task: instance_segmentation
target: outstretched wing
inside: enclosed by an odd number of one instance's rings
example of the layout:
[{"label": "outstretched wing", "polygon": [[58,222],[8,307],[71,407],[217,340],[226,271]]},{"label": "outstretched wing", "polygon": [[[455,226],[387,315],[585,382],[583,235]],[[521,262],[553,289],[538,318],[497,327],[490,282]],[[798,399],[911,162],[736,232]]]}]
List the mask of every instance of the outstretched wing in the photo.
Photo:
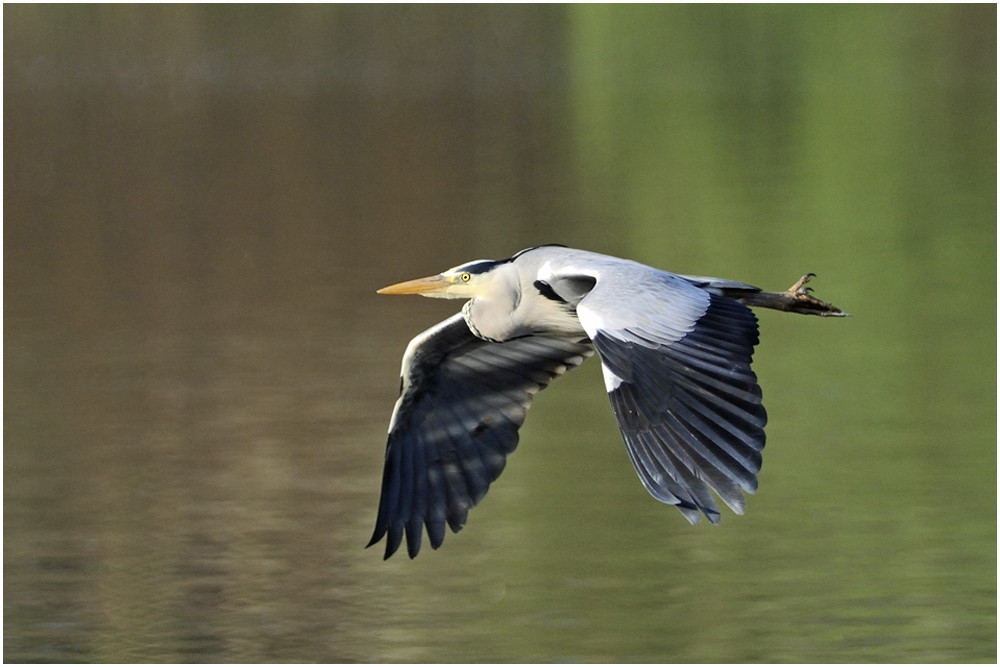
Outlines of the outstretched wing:
[{"label": "outstretched wing", "polygon": [[709,490],[709,486],[739,515],[746,507],[742,491],[755,492],[765,438],[766,413],[762,405],[760,387],[750,366],[753,350],[758,341],[757,320],[748,308],[729,298],[710,293],[684,277],[632,265],[623,270],[597,273],[593,289],[578,303],[577,314],[599,354],[610,400],[633,463],[646,489],[661,502],[675,505],[694,524],[703,512],[714,524],[720,520],[719,509]]},{"label": "outstretched wing", "polygon": [[460,313],[415,337],[404,354],[401,392],[390,423],[378,516],[370,546],[387,536],[385,559],[397,550],[405,533],[410,558],[419,552],[424,525],[434,549],[444,540],[446,523],[456,533],[466,523],[468,510],[478,504],[505,466],[506,458],[518,444],[518,433],[534,395],[558,376],[580,364],[594,352],[586,340],[532,335],[502,343],[487,342],[472,334]]}]

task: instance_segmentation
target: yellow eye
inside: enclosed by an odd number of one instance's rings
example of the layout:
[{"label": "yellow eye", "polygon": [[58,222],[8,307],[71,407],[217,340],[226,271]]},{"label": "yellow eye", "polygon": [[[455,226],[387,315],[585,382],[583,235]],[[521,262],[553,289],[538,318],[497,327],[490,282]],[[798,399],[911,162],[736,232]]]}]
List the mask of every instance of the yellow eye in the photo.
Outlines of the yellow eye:
[{"label": "yellow eye", "polygon": [[460,280],[463,282],[467,282],[471,279],[471,275],[468,273],[462,273],[460,276]]}]

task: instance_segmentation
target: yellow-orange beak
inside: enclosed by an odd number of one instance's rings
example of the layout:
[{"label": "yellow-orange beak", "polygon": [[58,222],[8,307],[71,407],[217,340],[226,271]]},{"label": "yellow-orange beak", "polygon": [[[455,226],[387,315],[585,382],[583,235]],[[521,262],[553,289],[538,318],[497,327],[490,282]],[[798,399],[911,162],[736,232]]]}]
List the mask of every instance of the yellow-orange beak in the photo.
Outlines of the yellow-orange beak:
[{"label": "yellow-orange beak", "polygon": [[441,275],[436,275],[395,284],[376,290],[380,294],[413,294],[430,295],[441,294],[451,286],[451,281]]}]

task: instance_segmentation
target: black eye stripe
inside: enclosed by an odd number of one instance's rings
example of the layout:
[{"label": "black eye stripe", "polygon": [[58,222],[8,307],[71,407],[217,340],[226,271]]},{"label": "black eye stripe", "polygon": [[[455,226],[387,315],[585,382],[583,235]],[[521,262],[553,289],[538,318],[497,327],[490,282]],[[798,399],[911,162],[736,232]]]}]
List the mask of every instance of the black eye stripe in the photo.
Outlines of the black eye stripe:
[{"label": "black eye stripe", "polygon": [[460,273],[467,273],[471,275],[480,275],[488,272],[503,264],[512,262],[522,255],[530,251],[538,248],[553,247],[566,247],[558,244],[547,244],[524,249],[509,258],[501,260],[477,260],[454,268],[453,271]]},{"label": "black eye stripe", "polygon": [[490,261],[480,261],[461,266],[456,270],[462,273],[467,273],[471,275],[477,275],[489,272],[498,265],[498,262]]}]

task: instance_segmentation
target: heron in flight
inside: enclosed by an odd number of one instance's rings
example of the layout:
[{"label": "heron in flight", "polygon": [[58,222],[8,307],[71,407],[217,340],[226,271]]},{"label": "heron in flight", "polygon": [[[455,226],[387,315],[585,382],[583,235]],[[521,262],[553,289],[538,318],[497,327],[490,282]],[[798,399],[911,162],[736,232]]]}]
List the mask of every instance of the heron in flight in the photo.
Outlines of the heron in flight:
[{"label": "heron in flight", "polygon": [[419,553],[424,528],[434,549],[442,544],[447,526],[457,533],[466,522],[469,510],[481,501],[518,443],[518,433],[535,393],[597,352],[609,398],[631,460],[644,486],[656,500],[676,506],[692,524],[703,515],[716,524],[721,514],[709,488],[738,515],[746,508],[743,492],[755,492],[765,438],[766,414],[750,359],[758,339],[757,321],[747,305],[824,316],[843,316],[844,312],[811,296],[806,274],[786,292],[770,293],[746,284],[715,278],[677,275],[615,257],[553,245],[528,248],[508,259],[471,261],[433,276],[391,285],[377,291],[383,294],[418,294],[435,298],[468,299],[462,311],[413,338],[402,360],[401,390],[390,420],[380,501],[374,533],[368,547],[386,537],[385,559],[395,553],[405,536],[409,557]]}]

